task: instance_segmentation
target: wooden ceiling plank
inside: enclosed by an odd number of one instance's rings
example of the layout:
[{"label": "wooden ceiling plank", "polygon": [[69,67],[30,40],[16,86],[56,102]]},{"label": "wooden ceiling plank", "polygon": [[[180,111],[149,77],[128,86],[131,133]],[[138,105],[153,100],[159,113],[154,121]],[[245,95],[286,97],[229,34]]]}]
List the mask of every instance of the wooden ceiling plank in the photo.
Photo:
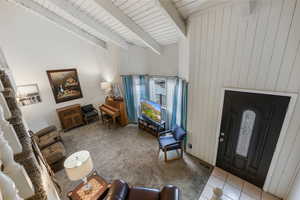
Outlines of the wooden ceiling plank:
[{"label": "wooden ceiling plank", "polygon": [[139,39],[143,41],[143,43],[155,52],[160,55],[162,51],[160,44],[139,26],[130,18],[121,10],[116,6],[115,6],[111,0],[95,0],[96,3],[110,14],[121,23],[135,34]]},{"label": "wooden ceiling plank", "polygon": [[132,19],[138,14],[141,12],[145,12],[147,10],[151,10],[153,7],[154,6],[150,4],[150,6],[148,2],[148,4],[139,4],[141,3],[137,4],[136,6],[133,6],[129,9],[124,10],[125,15],[126,14]]},{"label": "wooden ceiling plank", "polygon": [[128,45],[126,41],[121,37],[117,34],[106,27],[99,23],[91,17],[89,16],[85,13],[77,8],[70,2],[66,0],[49,0],[58,7],[66,12],[83,23],[96,30],[104,39],[109,41],[125,49],[128,49]]},{"label": "wooden ceiling plank", "polygon": [[156,0],[157,2],[158,7],[161,8],[162,13],[167,17],[176,28],[182,37],[186,37],[186,24],[184,20],[176,8],[172,1],[168,0]]},{"label": "wooden ceiling plank", "polygon": [[139,20],[145,17],[148,17],[153,15],[155,16],[160,14],[160,13],[158,14],[156,10],[150,9],[146,9],[148,10],[142,10],[141,12],[135,13],[137,14],[133,17],[132,18],[134,21]]}]

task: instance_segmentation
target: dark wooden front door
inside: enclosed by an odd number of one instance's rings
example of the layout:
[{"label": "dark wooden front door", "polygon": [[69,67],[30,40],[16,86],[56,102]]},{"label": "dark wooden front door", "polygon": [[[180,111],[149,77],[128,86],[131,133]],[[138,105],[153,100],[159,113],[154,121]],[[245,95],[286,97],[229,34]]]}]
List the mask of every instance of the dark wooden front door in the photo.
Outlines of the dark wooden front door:
[{"label": "dark wooden front door", "polygon": [[262,187],[264,183],[273,155],[289,103],[291,97],[282,96],[251,93],[231,91],[225,91],[225,94],[219,142],[217,161],[217,166],[254,184],[260,187]]}]

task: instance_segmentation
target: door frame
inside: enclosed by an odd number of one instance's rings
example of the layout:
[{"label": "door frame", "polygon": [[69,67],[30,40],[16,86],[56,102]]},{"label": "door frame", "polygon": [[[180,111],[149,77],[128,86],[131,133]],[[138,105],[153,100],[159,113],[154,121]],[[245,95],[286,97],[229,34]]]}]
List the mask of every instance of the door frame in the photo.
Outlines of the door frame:
[{"label": "door frame", "polygon": [[296,103],[298,96],[299,95],[295,93],[283,92],[278,92],[259,90],[246,89],[238,88],[223,87],[222,89],[221,87],[221,97],[219,107],[219,113],[217,121],[217,128],[215,146],[214,157],[214,161],[213,165],[216,166],[217,157],[219,144],[219,140],[220,132],[222,117],[223,108],[225,93],[225,91],[232,91],[243,92],[259,94],[266,94],[275,95],[286,96],[290,97],[290,101],[288,107],[282,126],[278,140],[276,146],[272,159],[267,175],[263,188],[263,190],[268,191],[274,171],[276,165],[279,159],[279,156],[286,138],[287,129],[288,129],[291,118],[295,108]]}]

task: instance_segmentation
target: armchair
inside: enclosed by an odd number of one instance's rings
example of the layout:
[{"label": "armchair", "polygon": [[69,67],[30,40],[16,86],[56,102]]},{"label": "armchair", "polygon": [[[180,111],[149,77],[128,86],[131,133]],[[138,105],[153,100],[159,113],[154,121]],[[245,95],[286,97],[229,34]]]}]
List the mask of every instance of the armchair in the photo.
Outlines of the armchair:
[{"label": "armchair", "polygon": [[159,133],[158,137],[159,149],[159,153],[161,149],[164,153],[165,160],[166,162],[168,161],[167,156],[167,152],[172,150],[176,150],[178,154],[178,149],[182,150],[181,151],[181,154],[179,158],[175,158],[178,159],[182,158],[183,154],[183,143],[184,139],[186,136],[186,131],[185,131],[180,127],[177,126],[173,128],[173,129],[165,131]]},{"label": "armchair", "polygon": [[85,123],[87,124],[93,121],[99,120],[99,117],[98,112],[94,107],[92,104],[87,104],[89,105],[82,106],[81,109]]}]

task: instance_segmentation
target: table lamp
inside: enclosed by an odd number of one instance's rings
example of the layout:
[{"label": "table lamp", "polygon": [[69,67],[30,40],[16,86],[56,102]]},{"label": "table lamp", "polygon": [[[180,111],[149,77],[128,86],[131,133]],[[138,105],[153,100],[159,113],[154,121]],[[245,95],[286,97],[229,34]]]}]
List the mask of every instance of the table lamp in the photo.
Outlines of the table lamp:
[{"label": "table lamp", "polygon": [[93,163],[89,152],[84,150],[82,151],[76,152],[69,156],[64,162],[64,166],[67,175],[70,180],[74,181],[82,179],[84,185],[83,187],[85,191],[88,191],[92,189],[92,187],[87,181],[87,176],[92,172],[93,168]]},{"label": "table lamp", "polygon": [[106,94],[110,94],[112,89],[112,86],[110,82],[101,82],[101,89],[104,90]]}]

